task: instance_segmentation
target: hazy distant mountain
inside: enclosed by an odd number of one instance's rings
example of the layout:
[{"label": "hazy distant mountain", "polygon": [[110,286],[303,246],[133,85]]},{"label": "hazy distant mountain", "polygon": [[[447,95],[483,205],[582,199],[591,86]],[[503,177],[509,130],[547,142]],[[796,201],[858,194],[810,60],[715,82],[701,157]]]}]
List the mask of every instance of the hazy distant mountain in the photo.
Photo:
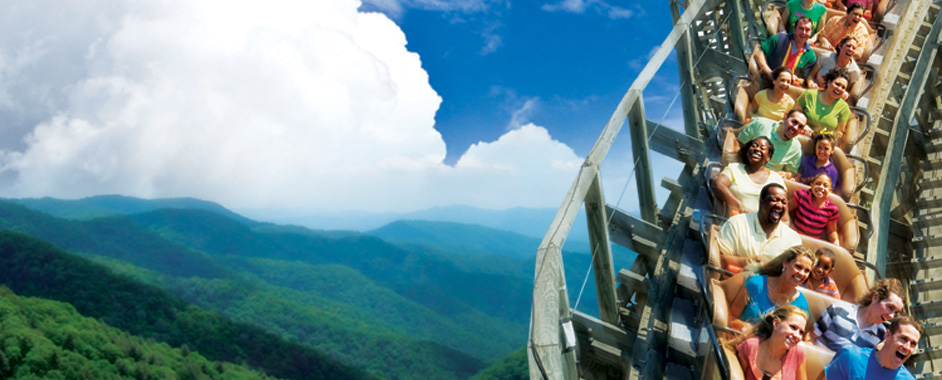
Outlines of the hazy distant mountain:
[{"label": "hazy distant mountain", "polygon": [[[332,230],[336,229],[362,231],[374,230],[398,220],[417,220],[451,222],[477,225],[512,232],[528,237],[542,239],[556,214],[557,209],[532,209],[518,208],[503,210],[493,210],[462,206],[452,206],[434,208],[407,213],[331,212],[327,211],[312,215],[288,215],[257,210],[243,212],[258,220],[264,220],[282,224],[295,224],[314,229]],[[584,214],[580,213],[575,220],[570,237],[571,240],[588,241],[587,226]]]},{"label": "hazy distant mountain", "polygon": [[[0,199],[7,202],[16,203],[57,217],[69,219],[89,219],[115,215],[132,214],[168,208],[205,210],[214,212],[246,224],[257,224],[261,221],[283,224],[293,224],[317,230],[349,230],[363,232],[376,229],[398,220],[416,220],[449,222],[478,225],[511,232],[533,238],[542,239],[556,214],[557,209],[536,209],[518,208],[503,210],[494,210],[463,206],[438,207],[406,213],[374,213],[359,211],[325,211],[314,214],[289,214],[259,209],[232,211],[217,203],[193,198],[169,198],[147,199],[118,195],[101,195],[73,200],[68,200],[45,197],[41,198]],[[587,229],[584,213],[579,213],[574,222],[569,240],[588,241]]]},{"label": "hazy distant mountain", "polygon": [[20,204],[32,209],[60,218],[71,219],[89,219],[116,215],[140,213],[160,209],[197,209],[211,211],[240,222],[253,225],[258,223],[229,210],[218,203],[191,198],[174,198],[146,199],[117,195],[100,195],[74,200],[66,200],[46,197],[40,198],[1,199],[8,202]]},{"label": "hazy distant mountain", "polygon": [[413,220],[399,220],[367,233],[387,241],[428,245],[456,252],[461,252],[471,254],[499,254],[518,259],[525,259],[536,254],[541,240],[537,238],[524,236],[519,234],[471,224],[448,222],[440,222]]}]

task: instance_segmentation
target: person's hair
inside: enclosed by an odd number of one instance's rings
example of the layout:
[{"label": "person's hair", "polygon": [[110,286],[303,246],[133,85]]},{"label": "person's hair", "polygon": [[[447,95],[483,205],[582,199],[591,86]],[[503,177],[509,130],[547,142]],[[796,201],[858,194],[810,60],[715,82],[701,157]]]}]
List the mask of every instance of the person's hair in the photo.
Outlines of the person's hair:
[{"label": "person's hair", "polygon": [[832,184],[832,181],[830,177],[825,173],[818,173],[820,174],[814,176],[809,183],[809,186],[812,182],[813,183],[823,176],[827,181],[827,187],[830,188]]},{"label": "person's hair", "polygon": [[820,256],[824,256],[830,260],[832,264],[832,268],[833,268],[836,262],[836,255],[830,248],[824,247],[820,247],[822,248],[817,249],[814,254],[816,258]]},{"label": "person's hair", "polygon": [[762,316],[761,320],[754,326],[737,337],[727,341],[723,344],[733,351],[738,353],[737,346],[742,342],[753,337],[757,337],[760,339],[768,339],[774,330],[774,326],[773,321],[777,319],[780,323],[793,315],[800,315],[805,318],[807,324],[809,317],[806,311],[796,306],[789,304],[778,308]]},{"label": "person's hair", "polygon": [[782,72],[787,72],[793,77],[794,77],[794,73],[793,72],[789,67],[785,66],[781,66],[772,71],[772,75],[773,81],[778,79]]},{"label": "person's hair", "polygon": [[818,134],[813,138],[814,146],[816,149],[818,143],[822,141],[826,141],[830,143],[831,143],[832,148],[834,148],[834,139],[832,135],[830,134]]},{"label": "person's hair", "polygon": [[856,2],[851,4],[847,7],[846,12],[847,15],[851,14],[854,10],[859,9],[864,9],[865,13],[867,11],[866,10],[863,4],[864,3]]},{"label": "person's hair", "polygon": [[795,27],[797,27],[800,23],[805,22],[811,23],[813,28],[813,21],[810,17],[806,16],[802,16],[798,18],[795,23]]},{"label": "person's hair", "polygon": [[796,245],[786,250],[760,267],[757,271],[758,274],[773,277],[779,276],[783,273],[784,265],[793,261],[802,256],[807,258],[814,264],[816,257],[810,249],[800,245]]},{"label": "person's hair", "polygon": [[787,192],[787,190],[784,186],[779,183],[772,182],[764,186],[760,191],[759,198],[760,202],[765,200],[765,199],[771,191],[773,187],[781,188],[783,190]]},{"label": "person's hair", "polygon": [[807,117],[806,113],[802,110],[793,108],[787,112],[783,120],[790,118],[793,114],[797,113],[801,113],[803,115]]},{"label": "person's hair", "polygon": [[774,147],[771,142],[769,138],[764,136],[759,136],[754,139],[747,142],[740,148],[739,153],[739,157],[742,163],[745,164],[748,162],[748,151],[750,147],[756,143],[761,139],[766,141],[768,145],[768,153],[770,160],[774,153]]},{"label": "person's hair", "polygon": [[905,292],[900,281],[894,278],[885,278],[877,280],[869,290],[867,294],[863,295],[858,301],[858,305],[863,306],[869,306],[872,302],[873,295],[878,295],[880,301],[889,297],[891,293],[898,295],[901,299],[905,308],[907,301]]},{"label": "person's hair", "polygon": [[764,315],[759,323],[758,323],[748,332],[745,335],[755,336],[761,339],[767,339],[771,336],[774,329],[773,321],[777,319],[780,323],[793,315],[800,315],[805,318],[806,322],[808,321],[809,317],[803,309],[793,305],[786,305],[780,307],[777,309]]},{"label": "person's hair", "polygon": [[827,73],[824,77],[825,82],[827,87],[833,81],[841,77],[845,79],[849,84],[850,80],[850,76],[847,70],[843,68],[834,68]]},{"label": "person's hair", "polygon": [[924,326],[922,322],[918,319],[912,316],[906,315],[898,315],[890,320],[888,330],[889,333],[893,334],[897,333],[902,325],[910,325],[914,327],[919,333],[921,338],[924,334]]},{"label": "person's hair", "polygon": [[[836,55],[840,55],[842,47],[847,42],[850,40],[853,40],[859,44],[861,42],[856,40],[857,39],[852,36],[849,35],[842,38],[835,47]],[[854,4],[858,4],[860,3],[856,3]]]}]

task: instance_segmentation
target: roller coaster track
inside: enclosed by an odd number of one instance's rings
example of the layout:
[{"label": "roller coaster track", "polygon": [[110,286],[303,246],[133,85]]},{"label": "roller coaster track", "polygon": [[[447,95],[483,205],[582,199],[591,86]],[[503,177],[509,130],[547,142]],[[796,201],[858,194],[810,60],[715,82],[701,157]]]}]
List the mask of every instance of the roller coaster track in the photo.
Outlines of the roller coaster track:
[{"label": "roller coaster track", "polygon": [[[530,379],[699,379],[705,371],[724,375],[722,357],[715,368],[704,368],[715,351],[703,274],[707,243],[704,234],[711,224],[711,207],[704,174],[720,155],[718,139],[720,121],[731,113],[728,89],[736,77],[745,73],[750,40],[766,37],[762,21],[764,4],[755,0],[671,0],[670,5],[675,21],[673,30],[623,97],[584,163],[537,252],[528,352]],[[884,19],[890,34],[886,44],[869,59],[878,69],[874,89],[857,103],[873,116],[872,129],[854,151],[865,159],[873,180],[854,200],[871,211],[870,217],[859,221],[874,233],[868,241],[862,241],[854,254],[875,271],[868,271],[871,277],[884,274],[902,279],[910,288],[911,313],[928,322],[927,333],[909,366],[921,378],[942,378],[942,216],[942,64],[939,49],[939,0],[899,0]],[[589,315],[570,309],[561,251],[579,211],[584,209],[588,223],[599,315]],[[600,168],[626,121],[634,158],[640,217],[606,203],[601,184]],[[685,131],[678,131],[646,119],[642,92],[671,53],[676,53]],[[662,206],[655,204],[651,150],[681,162],[684,166],[678,178],[663,178],[660,183],[670,194]],[[630,268],[613,268],[610,244],[616,243],[639,254]]]}]

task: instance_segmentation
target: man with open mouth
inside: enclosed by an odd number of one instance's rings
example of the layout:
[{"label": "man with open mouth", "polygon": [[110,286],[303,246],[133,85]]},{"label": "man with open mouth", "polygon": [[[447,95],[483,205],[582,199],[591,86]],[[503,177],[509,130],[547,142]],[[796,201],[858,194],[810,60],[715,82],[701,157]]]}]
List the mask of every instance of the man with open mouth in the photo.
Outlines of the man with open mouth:
[{"label": "man with open mouth", "polygon": [[731,217],[724,225],[718,233],[718,240],[723,267],[733,266],[741,268],[752,262],[765,262],[794,246],[802,244],[801,237],[785,223],[780,222],[788,208],[788,200],[786,188],[776,183],[771,183],[762,188],[759,198],[759,208],[756,213],[742,214]]},{"label": "man with open mouth", "polygon": [[923,333],[923,324],[915,318],[910,316],[898,316],[891,320],[887,335],[883,346],[878,350],[849,346],[837,353],[824,372],[828,380],[859,379],[894,380],[915,379],[909,370],[903,366],[915,351],[919,340]]}]

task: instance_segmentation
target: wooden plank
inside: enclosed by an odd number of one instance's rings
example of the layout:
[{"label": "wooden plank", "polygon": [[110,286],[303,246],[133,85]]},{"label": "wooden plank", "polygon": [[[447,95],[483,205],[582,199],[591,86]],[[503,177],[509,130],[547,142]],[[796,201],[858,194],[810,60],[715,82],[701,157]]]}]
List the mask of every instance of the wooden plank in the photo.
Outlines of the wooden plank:
[{"label": "wooden plank", "polygon": [[638,92],[636,103],[631,109],[630,116],[630,134],[634,164],[635,181],[638,189],[638,206],[643,219],[651,223],[656,223],[656,216],[657,212],[651,163],[649,151],[647,124],[644,111],[643,100],[639,90],[631,89]]},{"label": "wooden plank", "polygon": [[599,308],[599,314],[603,321],[614,324],[618,323],[618,310],[615,292],[614,270],[612,261],[611,244],[609,239],[608,220],[601,184],[600,176],[597,176],[586,196],[585,205],[590,244],[592,251],[592,262]]},{"label": "wooden plank", "polygon": [[581,335],[590,337],[594,340],[614,348],[630,353],[634,345],[635,337],[616,325],[608,323],[578,311],[573,311],[572,319],[577,335]]},{"label": "wooden plank", "polygon": [[[697,129],[698,121],[698,116],[696,112],[696,104],[695,93],[692,84],[695,80],[694,75],[695,59],[694,61],[695,50],[693,46],[689,28],[687,28],[676,45],[676,51],[678,67],[678,78],[683,82],[687,83],[688,85],[681,84],[680,88],[685,131],[692,136],[696,136],[700,133]],[[671,8],[673,19],[676,20],[681,17],[679,8],[677,2],[671,4]]]},{"label": "wooden plank", "polygon": [[653,128],[650,134],[650,145],[653,150],[659,153],[685,163],[689,165],[694,166],[698,164],[698,158],[701,156],[705,149],[703,142],[671,128],[667,126],[648,120],[647,124]]},{"label": "wooden plank", "polygon": [[607,205],[607,212],[610,217],[610,235],[613,241],[623,246],[644,256],[653,263],[661,253],[660,242],[663,242],[666,235],[665,231],[655,224],[649,223],[637,217]]}]

